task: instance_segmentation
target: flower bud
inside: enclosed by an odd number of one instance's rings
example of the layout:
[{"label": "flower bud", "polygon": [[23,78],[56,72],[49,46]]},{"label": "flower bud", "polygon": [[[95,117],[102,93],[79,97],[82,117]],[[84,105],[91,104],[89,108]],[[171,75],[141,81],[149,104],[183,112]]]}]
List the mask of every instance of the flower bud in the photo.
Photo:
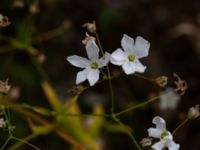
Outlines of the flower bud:
[{"label": "flower bud", "polygon": [[87,28],[88,31],[92,33],[95,33],[96,31],[96,24],[94,20],[92,23],[86,23],[82,25],[83,28]]},{"label": "flower bud", "polygon": [[143,138],[140,142],[140,143],[142,146],[143,147],[151,146],[153,141],[153,139],[148,137],[147,138]]},{"label": "flower bud", "polygon": [[188,118],[191,119],[195,119],[200,116],[199,105],[194,106],[196,107],[191,107],[188,111]]},{"label": "flower bud", "polygon": [[8,18],[7,16],[2,16],[4,15],[0,14],[0,27],[6,27],[11,24],[11,23]]},{"label": "flower bud", "polygon": [[11,87],[12,86],[8,85],[8,78],[5,82],[0,80],[0,93],[7,94],[9,91]]},{"label": "flower bud", "polygon": [[157,84],[161,87],[165,87],[167,85],[168,81],[168,77],[164,76],[159,76],[161,77],[157,77],[155,80]]}]

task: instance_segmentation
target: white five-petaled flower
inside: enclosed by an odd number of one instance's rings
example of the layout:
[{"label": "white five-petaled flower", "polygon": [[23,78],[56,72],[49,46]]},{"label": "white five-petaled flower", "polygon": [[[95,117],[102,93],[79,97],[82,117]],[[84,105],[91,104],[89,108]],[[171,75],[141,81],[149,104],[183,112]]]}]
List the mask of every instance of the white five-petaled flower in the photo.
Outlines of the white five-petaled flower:
[{"label": "white five-petaled flower", "polygon": [[111,54],[111,63],[120,66],[122,66],[123,70],[126,74],[132,74],[136,72],[142,73],[145,71],[146,67],[142,65],[140,61],[139,62],[139,58],[142,58],[148,56],[149,48],[150,48],[150,44],[148,41],[141,37],[140,36],[136,37],[136,40],[134,44],[134,39],[125,34],[124,34],[122,39],[121,41],[121,45],[123,49],[119,48]]},{"label": "white five-petaled flower", "polygon": [[175,143],[173,140],[173,136],[172,135],[166,128],[166,123],[164,119],[158,116],[154,117],[152,122],[156,125],[156,128],[150,128],[148,129],[148,133],[150,137],[159,138],[160,140],[160,141],[154,144],[153,144],[151,148],[155,150],[162,150],[162,149],[167,147],[170,150],[179,150],[180,145]]},{"label": "white five-petaled flower", "polygon": [[109,61],[110,54],[106,52],[104,57],[103,57],[99,59],[99,49],[94,40],[89,40],[85,46],[87,54],[89,59],[85,58],[75,55],[67,57],[67,60],[73,65],[80,68],[83,68],[83,70],[79,72],[78,73],[76,79],[76,84],[82,83],[83,81],[88,80],[91,87],[92,86],[99,80],[99,77],[100,73],[99,69],[107,65]]},{"label": "white five-petaled flower", "polygon": [[181,97],[180,96],[180,95],[173,90],[173,88],[168,87],[166,90],[160,93],[160,100],[159,104],[160,108],[164,110],[165,109],[175,109],[177,106],[179,102]]}]

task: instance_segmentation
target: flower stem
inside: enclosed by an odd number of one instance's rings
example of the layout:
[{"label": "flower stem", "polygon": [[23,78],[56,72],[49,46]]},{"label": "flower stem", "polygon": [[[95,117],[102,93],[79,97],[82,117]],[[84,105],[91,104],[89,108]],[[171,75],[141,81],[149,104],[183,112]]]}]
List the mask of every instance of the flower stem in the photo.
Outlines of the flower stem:
[{"label": "flower stem", "polygon": [[102,47],[99,36],[97,32],[94,33],[97,40],[97,42],[99,46],[102,56],[104,55],[103,47]]},{"label": "flower stem", "polygon": [[189,119],[187,118],[183,120],[175,129],[172,133],[173,136],[181,127],[187,123]]},{"label": "flower stem", "polygon": [[155,82],[156,80],[154,78],[150,78],[139,74],[134,73],[136,74],[132,74],[135,76],[149,81]]},{"label": "flower stem", "polygon": [[[106,67],[109,81],[109,85],[111,100],[111,113],[114,114],[114,94],[111,78],[112,78],[109,67],[108,68],[108,64]],[[104,57],[104,51],[102,46],[100,40],[99,36],[97,32],[93,33],[95,34],[97,41],[98,44],[101,52]]]},{"label": "flower stem", "polygon": [[[12,136],[11,139],[18,141],[27,145],[35,149],[36,150],[41,150],[39,148],[26,141],[27,140],[20,139],[16,137]],[[7,149],[10,150],[14,150],[19,147],[17,146],[15,147]],[[20,144],[20,146],[21,146],[21,145]]]},{"label": "flower stem", "polygon": [[[142,150],[136,140],[132,133],[128,130],[127,129],[127,134],[128,132],[129,136],[132,140],[138,150]],[[124,128],[126,128],[124,125],[120,120],[121,119],[116,118],[115,114],[113,117],[114,121],[115,121],[121,126]]]},{"label": "flower stem", "polygon": [[154,97],[150,99],[149,100],[144,102],[137,105],[132,106],[126,109],[115,114],[117,116],[121,115],[134,109],[145,106],[146,105],[153,102],[159,98],[161,96],[157,96],[155,97]]},{"label": "flower stem", "polygon": [[3,145],[0,149],[0,150],[4,150],[5,147],[11,139],[11,136],[9,136]]}]

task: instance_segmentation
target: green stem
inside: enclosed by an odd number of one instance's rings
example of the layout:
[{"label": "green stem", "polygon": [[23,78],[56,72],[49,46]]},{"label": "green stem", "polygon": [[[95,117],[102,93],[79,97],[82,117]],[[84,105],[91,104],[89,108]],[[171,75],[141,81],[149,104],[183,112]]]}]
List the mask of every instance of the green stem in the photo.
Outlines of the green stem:
[{"label": "green stem", "polygon": [[61,115],[73,117],[86,117],[90,116],[95,117],[111,117],[111,115],[107,114],[76,114],[62,113],[53,113],[53,115]]},{"label": "green stem", "polygon": [[[19,142],[12,146],[7,149],[9,150],[13,150],[17,149],[23,145],[25,143],[23,142],[19,141],[21,142]],[[38,135],[34,133],[30,135],[29,135],[22,140],[26,141],[29,141],[37,136]]]},{"label": "green stem", "polygon": [[[114,93],[111,78],[112,80],[112,78],[109,67],[108,68],[108,64],[106,67],[109,81],[109,87],[111,99],[111,113],[114,114]],[[101,52],[104,57],[104,51],[102,46],[100,40],[99,36],[97,32],[95,32],[95,34],[97,41],[98,44]]]},{"label": "green stem", "polygon": [[97,32],[93,33],[95,34],[97,41],[98,44],[102,55],[103,57],[104,53],[103,48],[101,44],[99,36]]},{"label": "green stem", "polygon": [[154,97],[150,99],[149,100],[144,102],[137,105],[132,106],[126,109],[115,114],[117,116],[121,115],[134,109],[145,106],[146,105],[153,102],[159,98],[161,96],[157,96],[155,97]]},{"label": "green stem", "polygon": [[181,127],[187,123],[189,119],[187,118],[183,120],[175,129],[172,133],[173,136]]},{"label": "green stem", "polygon": [[[127,134],[128,132],[129,136],[132,140],[138,150],[142,150],[136,140],[133,134],[128,130],[127,129]],[[116,116],[113,116],[113,119],[120,125],[124,128],[126,128],[122,122],[121,123],[120,119],[116,118]]]},{"label": "green stem", "polygon": [[3,150],[8,143],[11,139],[11,136],[9,136],[3,145],[0,149],[1,150]]},{"label": "green stem", "polygon": [[43,80],[48,82],[49,84],[49,80],[48,76],[43,68],[40,63],[37,62],[35,58],[31,55],[30,56],[30,57],[33,63],[38,71],[40,75],[43,79]]},{"label": "green stem", "polygon": [[155,82],[155,79],[154,78],[150,78],[139,74],[132,74],[135,76],[149,81]]},{"label": "green stem", "polygon": [[[27,140],[20,139],[16,137],[12,136],[11,139],[18,141],[31,147],[37,150],[41,150],[39,148],[26,141]],[[7,150],[14,150],[20,146],[22,145],[20,144],[19,146],[17,145],[10,148]],[[33,137],[29,137],[27,138],[31,138]]]}]

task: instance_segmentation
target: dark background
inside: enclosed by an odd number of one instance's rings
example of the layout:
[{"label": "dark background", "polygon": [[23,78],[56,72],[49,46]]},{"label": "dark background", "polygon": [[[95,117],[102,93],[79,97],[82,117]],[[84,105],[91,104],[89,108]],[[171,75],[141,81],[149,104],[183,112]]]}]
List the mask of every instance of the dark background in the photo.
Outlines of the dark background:
[{"label": "dark background", "polygon": [[[200,0],[176,0],[172,1],[158,0],[67,0],[45,0],[39,1],[39,12],[36,14],[30,14],[29,7],[33,1],[25,1],[24,8],[19,8],[13,7],[13,1],[7,0],[0,1],[0,13],[9,17],[12,24],[5,28],[0,29],[0,34],[19,39],[24,29],[33,30],[30,41],[44,33],[59,27],[65,21],[67,28],[59,35],[37,43],[33,45],[41,52],[45,54],[46,60],[43,65],[51,82],[55,88],[60,97],[64,99],[68,96],[68,90],[74,85],[76,73],[80,70],[72,66],[66,61],[66,57],[75,54],[86,57],[84,47],[81,42],[84,39],[86,30],[81,27],[85,22],[89,22],[96,21],[97,31],[104,49],[110,53],[120,47],[120,42],[124,33],[134,38],[139,35],[148,40],[151,44],[149,56],[141,60],[147,67],[144,76],[155,77],[165,75],[169,77],[169,85],[173,85],[174,78],[172,73],[176,73],[188,83],[188,89],[185,95],[181,97],[181,100],[176,110],[168,112],[158,110],[156,105],[146,107],[133,113],[129,113],[121,117],[122,121],[132,127],[138,140],[147,136],[147,129],[154,125],[150,122],[154,116],[158,115],[162,116],[166,119],[168,128],[172,131],[180,122],[182,118],[190,107],[200,102],[199,81],[200,71]],[[8,78],[11,84],[20,88],[21,93],[18,101],[32,104],[36,104],[48,107],[40,88],[40,77],[26,52],[13,50],[8,51],[4,51],[8,43],[0,40],[0,80]],[[128,76],[122,73],[119,77],[113,80],[117,110],[124,108],[130,103],[134,103],[136,99],[142,102],[148,98],[150,94],[162,91],[163,89],[148,81],[132,76]],[[196,150],[200,149],[199,141],[200,137],[199,127],[200,123],[199,119],[187,123],[184,127],[179,130],[175,136],[175,141],[181,145],[181,149],[188,150]],[[105,98],[102,102],[108,113],[110,109],[109,93],[107,81],[86,91],[81,97],[79,102],[83,112],[89,112],[94,102],[85,100],[93,94],[99,94]],[[105,149],[112,150],[133,149],[133,145],[130,139],[127,135],[107,132],[102,131],[102,135],[106,141]],[[32,141],[45,149],[63,149],[68,146],[64,142],[53,135],[46,136]],[[24,129],[21,129],[22,135],[26,134],[29,130],[23,122]],[[119,67],[111,67],[112,72],[121,71]],[[16,122],[20,123],[20,116],[17,116]],[[21,29],[22,24],[26,27]],[[22,39],[27,40],[25,35]],[[50,144],[49,140],[54,142]]]}]

